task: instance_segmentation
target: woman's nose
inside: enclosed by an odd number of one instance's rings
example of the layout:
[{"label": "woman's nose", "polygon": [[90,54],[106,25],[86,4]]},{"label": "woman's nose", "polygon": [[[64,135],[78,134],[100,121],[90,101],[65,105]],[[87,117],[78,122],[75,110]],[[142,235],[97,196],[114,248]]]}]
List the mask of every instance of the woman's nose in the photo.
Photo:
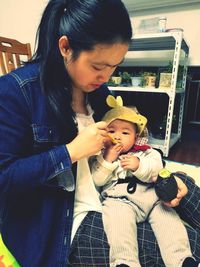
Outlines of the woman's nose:
[{"label": "woman's nose", "polygon": [[99,82],[104,83],[108,82],[110,77],[112,74],[114,70],[111,68],[107,68],[107,69],[98,74],[97,79]]},{"label": "woman's nose", "polygon": [[105,83],[109,81],[110,75],[100,74],[100,76],[99,74],[97,78],[98,82],[103,83]]}]

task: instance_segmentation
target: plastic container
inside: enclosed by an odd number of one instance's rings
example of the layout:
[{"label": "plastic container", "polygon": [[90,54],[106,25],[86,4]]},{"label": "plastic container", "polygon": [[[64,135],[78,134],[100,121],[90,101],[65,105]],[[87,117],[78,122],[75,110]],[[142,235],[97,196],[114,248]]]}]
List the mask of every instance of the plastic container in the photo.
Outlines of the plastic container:
[{"label": "plastic container", "polygon": [[159,18],[159,31],[161,32],[165,32],[166,30],[166,26],[167,18],[164,16],[163,16]]},{"label": "plastic container", "polygon": [[140,86],[141,84],[141,77],[137,76],[133,76],[135,77],[131,77],[132,85],[133,86]]}]

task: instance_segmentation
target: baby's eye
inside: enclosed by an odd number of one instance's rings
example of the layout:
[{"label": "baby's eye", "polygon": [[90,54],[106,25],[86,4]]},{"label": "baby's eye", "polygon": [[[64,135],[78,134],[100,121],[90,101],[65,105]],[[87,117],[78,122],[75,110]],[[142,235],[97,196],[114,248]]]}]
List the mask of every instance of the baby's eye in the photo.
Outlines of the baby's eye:
[{"label": "baby's eye", "polygon": [[124,135],[129,135],[129,132],[123,132]]},{"label": "baby's eye", "polygon": [[112,134],[116,131],[113,130],[108,130],[108,133]]}]

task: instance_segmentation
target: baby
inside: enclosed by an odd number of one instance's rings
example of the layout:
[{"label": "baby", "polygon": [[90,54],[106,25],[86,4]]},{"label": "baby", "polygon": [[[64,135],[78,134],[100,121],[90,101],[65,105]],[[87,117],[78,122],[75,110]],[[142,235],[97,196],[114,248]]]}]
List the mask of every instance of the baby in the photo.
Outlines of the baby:
[{"label": "baby", "polygon": [[155,178],[163,167],[160,153],[152,148],[147,143],[148,139],[146,126],[147,120],[144,116],[140,115],[136,109],[124,107],[122,99],[118,97],[109,96],[106,103],[113,108],[106,113],[102,120],[106,121],[108,125],[107,130],[111,140],[106,143],[102,154],[90,159],[91,172],[96,186],[101,190],[103,219],[103,223],[110,247],[110,267],[121,266],[141,266],[139,260],[138,254],[137,231],[137,223],[148,220],[153,230],[159,245],[163,261],[167,267],[197,267],[198,263],[193,259],[186,230],[182,222],[176,212],[172,208],[165,206],[163,202],[159,199],[155,191],[154,184]]}]

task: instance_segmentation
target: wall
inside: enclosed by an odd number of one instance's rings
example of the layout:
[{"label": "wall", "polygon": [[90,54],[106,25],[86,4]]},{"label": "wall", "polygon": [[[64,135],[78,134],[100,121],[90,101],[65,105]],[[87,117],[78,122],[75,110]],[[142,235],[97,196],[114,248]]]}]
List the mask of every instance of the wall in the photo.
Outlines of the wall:
[{"label": "wall", "polygon": [[137,29],[142,19],[146,19],[156,17],[163,16],[167,16],[167,29],[174,28],[182,28],[184,31],[184,36],[190,48],[189,59],[189,66],[200,66],[200,54],[199,50],[200,44],[200,23],[199,25],[200,17],[200,0],[199,3],[176,6],[170,7],[149,9],[133,12],[130,11],[131,18],[133,26],[133,30],[137,33]]},{"label": "wall", "polygon": [[[38,24],[43,10],[48,0],[0,0],[0,35],[15,38],[22,42],[30,42],[33,52],[35,36]],[[200,54],[199,50],[200,44],[200,28],[199,24],[200,18],[200,1],[196,4],[192,4],[176,6],[171,7],[149,9],[140,11],[132,12],[130,13],[132,18],[133,28],[136,29],[141,19],[154,17],[164,15],[167,17],[167,28],[183,28],[185,37],[190,47],[189,65],[200,66]]]},{"label": "wall", "polygon": [[32,53],[34,49],[36,31],[42,14],[43,9],[48,1],[46,0],[0,0],[0,36],[8,37],[19,40],[24,43],[29,42],[31,43]]}]

